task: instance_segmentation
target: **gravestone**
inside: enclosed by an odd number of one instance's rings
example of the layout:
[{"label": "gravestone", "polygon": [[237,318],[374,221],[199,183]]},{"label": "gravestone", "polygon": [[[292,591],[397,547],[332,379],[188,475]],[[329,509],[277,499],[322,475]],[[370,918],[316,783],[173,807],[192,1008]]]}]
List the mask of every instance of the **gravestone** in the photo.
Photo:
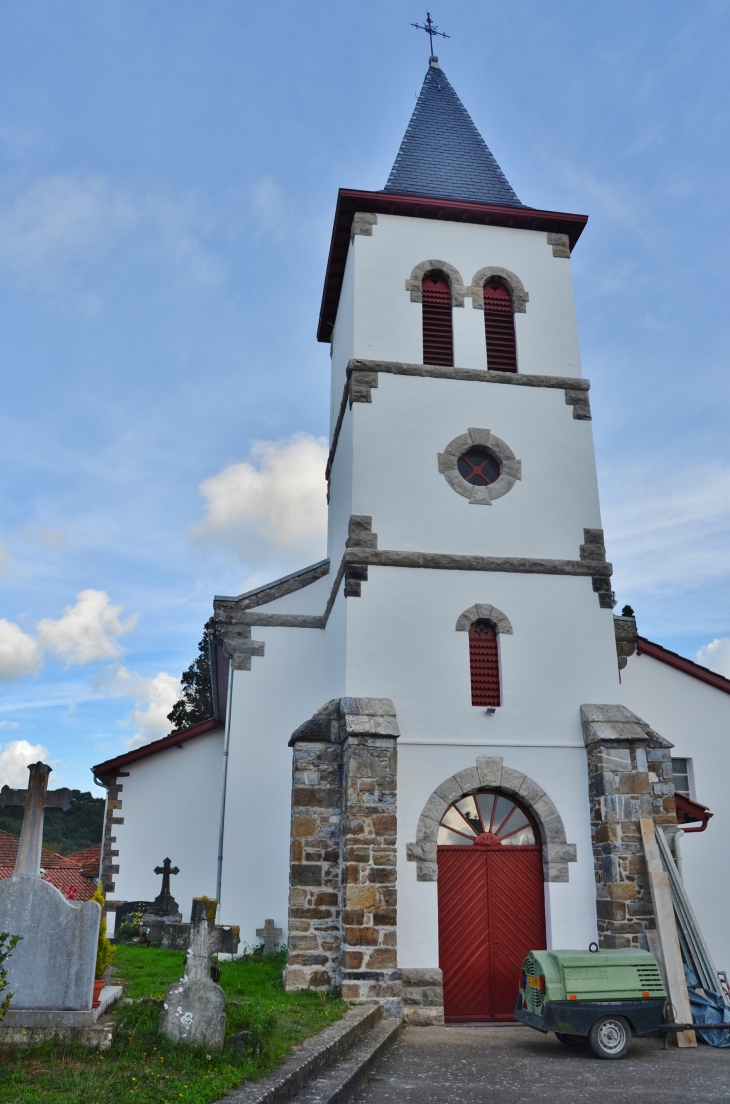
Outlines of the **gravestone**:
[{"label": "gravestone", "polygon": [[256,935],[264,940],[263,952],[265,956],[272,956],[276,954],[282,938],[282,929],[276,927],[273,919],[266,919],[264,927],[260,929],[256,929]]},{"label": "gravestone", "polygon": [[11,878],[0,882],[0,929],[21,937],[7,963],[8,988],[13,994],[9,1016],[22,1010],[91,1011],[101,909],[97,902],[69,902],[59,890],[41,877],[40,861],[45,807],[68,809],[72,797],[69,789],[47,792],[48,777],[53,768],[41,762],[29,766],[30,777],[28,791],[12,790],[5,785],[0,792],[0,807],[23,805],[24,816],[14,872]]},{"label": "gravestone", "polygon": [[[189,945],[184,978],[168,987],[165,994],[159,1029],[173,1041],[215,1049],[223,1048],[226,1017],[225,1012],[225,995],[223,989],[211,979],[210,974],[213,954],[218,953],[224,940],[229,938],[224,929],[215,925],[217,900],[204,897],[192,899]],[[229,930],[239,932],[237,928]]]},{"label": "gravestone", "polygon": [[170,890],[170,876],[179,874],[179,868],[172,866],[170,858],[166,856],[162,865],[154,868],[154,873],[162,876],[162,882],[161,891],[152,903],[145,910],[140,922],[140,934],[150,941],[160,941],[163,936],[164,927],[166,923],[179,923],[182,919],[179,907]]}]

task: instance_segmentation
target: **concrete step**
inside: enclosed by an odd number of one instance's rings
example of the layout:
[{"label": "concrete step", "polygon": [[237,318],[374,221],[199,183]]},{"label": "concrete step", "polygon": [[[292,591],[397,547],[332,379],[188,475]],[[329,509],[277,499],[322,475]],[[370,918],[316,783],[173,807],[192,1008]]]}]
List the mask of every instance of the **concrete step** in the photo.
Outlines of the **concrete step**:
[{"label": "concrete step", "polygon": [[389,1019],[382,1020],[374,1026],[338,1061],[326,1072],[314,1080],[294,1098],[292,1104],[344,1104],[351,1099],[366,1080],[372,1067],[402,1032],[402,1021]]},{"label": "concrete step", "polygon": [[284,1064],[276,1071],[262,1080],[246,1084],[228,1094],[217,1104],[285,1104],[300,1099],[298,1095],[342,1057],[349,1053],[354,1046],[374,1028],[382,1023],[399,1025],[400,1021],[381,1021],[381,1005],[360,1005],[349,1009],[343,1018],[293,1049]]}]

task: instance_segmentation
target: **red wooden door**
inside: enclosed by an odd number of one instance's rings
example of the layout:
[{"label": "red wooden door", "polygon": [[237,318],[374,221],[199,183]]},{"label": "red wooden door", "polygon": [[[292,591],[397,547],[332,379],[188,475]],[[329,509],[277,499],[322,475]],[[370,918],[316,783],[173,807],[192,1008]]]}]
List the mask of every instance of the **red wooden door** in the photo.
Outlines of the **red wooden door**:
[{"label": "red wooden door", "polygon": [[439,952],[444,984],[444,1007],[446,1021],[512,1020],[522,963],[529,950],[545,948],[545,922],[542,856],[540,846],[439,846],[438,856]]}]

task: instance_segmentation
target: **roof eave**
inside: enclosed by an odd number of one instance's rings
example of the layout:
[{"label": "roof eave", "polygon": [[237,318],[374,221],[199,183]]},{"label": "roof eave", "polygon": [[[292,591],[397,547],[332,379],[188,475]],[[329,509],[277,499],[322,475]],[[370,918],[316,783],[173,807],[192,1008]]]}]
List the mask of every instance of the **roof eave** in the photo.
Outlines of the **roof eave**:
[{"label": "roof eave", "polygon": [[637,655],[646,655],[710,685],[723,692],[730,694],[730,680],[721,675],[661,646],[641,636],[637,636]]},{"label": "roof eave", "polygon": [[180,747],[186,742],[198,736],[215,729],[223,727],[223,722],[215,717],[195,725],[186,730],[172,734],[142,746],[127,753],[90,768],[94,777],[100,779],[107,775],[114,774],[130,764],[174,747]]},{"label": "roof eave", "polygon": [[503,226],[568,234],[571,251],[577,242],[588,220],[586,215],[546,211],[533,208],[482,204],[448,199],[346,189],[339,189],[324,286],[317,336],[319,341],[330,343],[337,312],[350,240],[352,221],[356,211],[424,218],[473,224]]}]

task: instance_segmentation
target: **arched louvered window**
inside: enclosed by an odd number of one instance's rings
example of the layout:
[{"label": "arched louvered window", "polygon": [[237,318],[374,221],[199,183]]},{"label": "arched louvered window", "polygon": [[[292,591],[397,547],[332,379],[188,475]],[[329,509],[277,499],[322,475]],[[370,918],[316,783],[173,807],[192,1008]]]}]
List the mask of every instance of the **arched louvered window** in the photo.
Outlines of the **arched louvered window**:
[{"label": "arched louvered window", "polygon": [[493,625],[488,621],[479,619],[473,623],[469,631],[469,643],[472,701],[472,706],[497,706],[501,705],[500,684],[499,657],[497,634]]},{"label": "arched louvered window", "polygon": [[484,311],[487,352],[487,369],[493,371],[517,371],[517,356],[515,335],[513,302],[510,292],[503,284],[493,280],[486,283],[483,288],[484,298]]},{"label": "arched louvered window", "polygon": [[426,273],[422,281],[423,354],[423,363],[428,364],[453,367],[453,341],[451,288],[447,279],[439,272]]}]

